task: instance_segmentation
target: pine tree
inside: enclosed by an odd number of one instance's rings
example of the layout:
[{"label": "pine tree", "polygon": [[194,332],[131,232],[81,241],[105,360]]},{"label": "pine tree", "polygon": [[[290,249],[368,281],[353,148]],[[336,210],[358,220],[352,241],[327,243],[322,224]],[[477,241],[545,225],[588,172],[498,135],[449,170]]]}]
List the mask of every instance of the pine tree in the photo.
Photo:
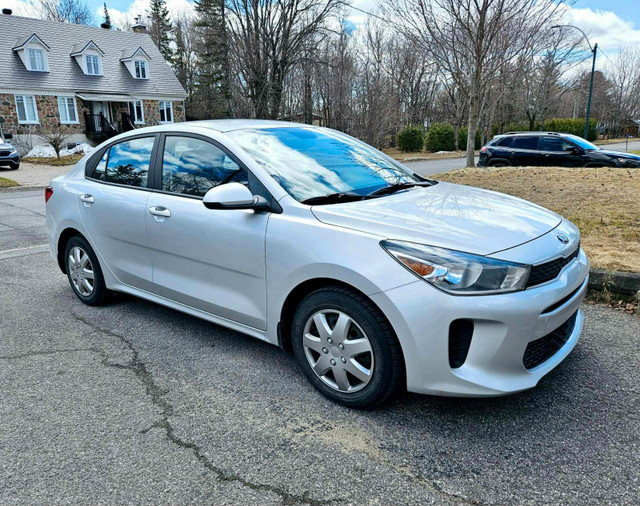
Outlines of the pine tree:
[{"label": "pine tree", "polygon": [[104,3],[104,17],[103,26],[111,28],[111,21],[108,9],[106,3]]},{"label": "pine tree", "polygon": [[165,0],[151,0],[150,4],[150,8],[148,12],[150,20],[149,34],[163,56],[167,61],[171,61],[172,57],[172,50],[170,45],[173,28]]},{"label": "pine tree", "polygon": [[195,48],[195,52],[199,62],[199,72],[197,77],[196,94],[197,100],[202,106],[206,118],[231,117],[229,89],[228,46],[225,24],[225,0],[195,0],[197,18],[195,23],[198,33]]}]

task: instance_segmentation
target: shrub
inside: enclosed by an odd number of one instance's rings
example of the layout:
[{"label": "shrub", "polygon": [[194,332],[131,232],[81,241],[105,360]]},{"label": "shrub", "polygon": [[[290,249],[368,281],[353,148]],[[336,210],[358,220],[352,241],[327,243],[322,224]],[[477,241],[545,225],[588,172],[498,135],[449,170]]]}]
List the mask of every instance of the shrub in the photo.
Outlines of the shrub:
[{"label": "shrub", "polygon": [[397,146],[400,151],[421,151],[424,145],[424,141],[422,129],[416,126],[408,126],[400,131],[397,136]]},{"label": "shrub", "polygon": [[[578,136],[583,136],[585,123],[585,118],[579,118],[575,119],[569,118],[555,118],[545,121],[543,124],[543,130],[552,131],[562,133],[569,133]],[[588,134],[588,140],[592,141],[597,139],[597,134],[596,127],[597,121],[590,117],[590,126]]]},{"label": "shrub", "polygon": [[427,132],[426,141],[426,146],[427,150],[432,152],[443,151],[453,151],[455,148],[455,136],[453,127],[451,125],[443,123],[433,123]]}]

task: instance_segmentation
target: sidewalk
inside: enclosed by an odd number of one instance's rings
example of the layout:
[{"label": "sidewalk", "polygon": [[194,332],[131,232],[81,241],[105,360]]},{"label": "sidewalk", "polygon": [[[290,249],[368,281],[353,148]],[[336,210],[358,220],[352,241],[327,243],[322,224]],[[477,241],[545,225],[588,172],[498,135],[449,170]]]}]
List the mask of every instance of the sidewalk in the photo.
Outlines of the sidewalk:
[{"label": "sidewalk", "polygon": [[0,177],[11,179],[17,182],[22,186],[33,187],[45,187],[49,185],[50,180],[58,176],[65,174],[71,170],[72,165],[62,166],[53,166],[38,164],[34,164],[26,162],[22,162],[18,170],[13,170],[0,168]]}]

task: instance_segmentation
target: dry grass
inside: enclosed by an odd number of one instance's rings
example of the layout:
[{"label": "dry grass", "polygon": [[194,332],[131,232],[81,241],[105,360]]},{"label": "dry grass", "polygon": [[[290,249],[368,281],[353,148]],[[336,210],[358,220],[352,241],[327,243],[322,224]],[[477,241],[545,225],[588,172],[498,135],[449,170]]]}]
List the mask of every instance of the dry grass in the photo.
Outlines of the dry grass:
[{"label": "dry grass", "polygon": [[19,184],[15,181],[11,179],[0,177],[0,187],[10,187],[19,186]]},{"label": "dry grass", "polygon": [[425,160],[436,160],[457,158],[461,158],[465,157],[466,153],[465,151],[456,151],[441,153],[434,153],[426,151],[410,152],[403,152],[394,147],[395,148],[387,148],[381,149],[384,153],[401,162]]},{"label": "dry grass", "polygon": [[456,170],[437,176],[440,180],[480,187],[513,195],[536,203],[563,215],[577,225],[581,229],[583,247],[589,256],[592,266],[612,270],[640,272],[640,169],[604,168],[509,168],[481,168]]},{"label": "dry grass", "polygon": [[53,157],[31,157],[22,159],[23,162],[31,163],[41,165],[58,166],[62,166],[73,165],[79,161],[84,155],[82,154],[74,154],[76,155],[64,156],[59,158]]}]

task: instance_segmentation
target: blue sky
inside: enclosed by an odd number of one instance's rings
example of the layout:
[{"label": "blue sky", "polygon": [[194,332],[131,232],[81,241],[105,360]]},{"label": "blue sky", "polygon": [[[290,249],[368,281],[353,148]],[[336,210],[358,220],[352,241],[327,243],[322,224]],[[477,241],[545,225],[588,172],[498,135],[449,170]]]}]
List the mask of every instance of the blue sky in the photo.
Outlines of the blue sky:
[{"label": "blue sky", "polygon": [[615,12],[618,16],[627,21],[632,21],[635,25],[636,29],[640,29],[640,5],[637,0],[606,0],[606,3],[602,0],[577,0],[574,5],[575,8],[589,8],[593,10],[605,10]]}]

